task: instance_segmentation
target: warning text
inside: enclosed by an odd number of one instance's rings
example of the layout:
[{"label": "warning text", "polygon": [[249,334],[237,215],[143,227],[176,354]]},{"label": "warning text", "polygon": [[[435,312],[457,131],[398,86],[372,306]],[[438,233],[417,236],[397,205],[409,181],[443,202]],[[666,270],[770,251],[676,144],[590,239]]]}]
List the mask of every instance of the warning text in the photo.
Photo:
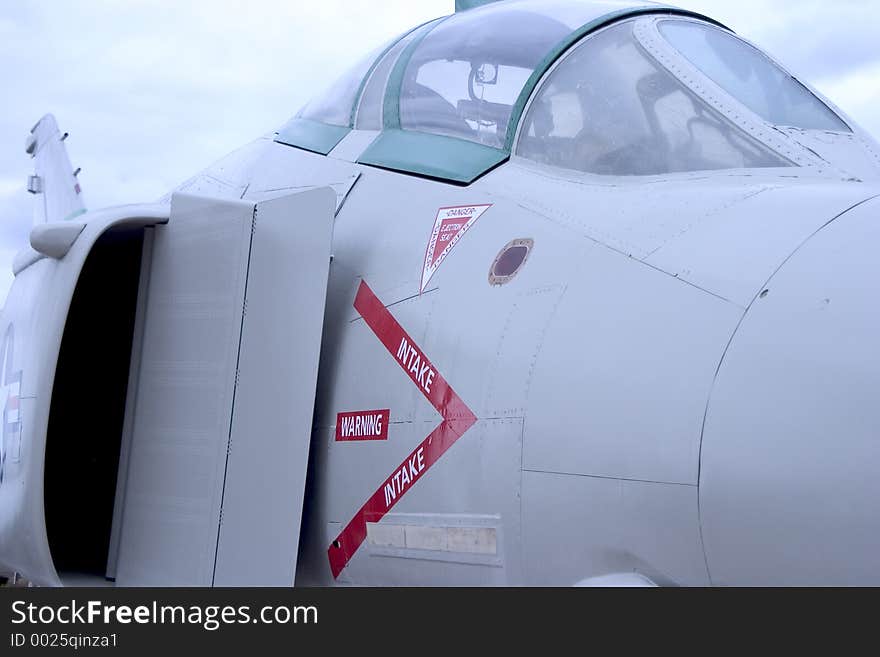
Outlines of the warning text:
[{"label": "warning text", "polygon": [[375,410],[341,413],[337,414],[336,431],[336,441],[388,440],[388,426],[390,415],[390,409]]},{"label": "warning text", "polygon": [[424,450],[423,446],[418,448],[386,482],[384,485],[384,491],[386,508],[390,507],[396,498],[404,494],[408,489],[418,478],[425,469]]},{"label": "warning text", "polygon": [[427,393],[431,394],[431,385],[436,374],[431,365],[420,351],[404,337],[402,337],[397,353],[397,358],[416,383]]}]

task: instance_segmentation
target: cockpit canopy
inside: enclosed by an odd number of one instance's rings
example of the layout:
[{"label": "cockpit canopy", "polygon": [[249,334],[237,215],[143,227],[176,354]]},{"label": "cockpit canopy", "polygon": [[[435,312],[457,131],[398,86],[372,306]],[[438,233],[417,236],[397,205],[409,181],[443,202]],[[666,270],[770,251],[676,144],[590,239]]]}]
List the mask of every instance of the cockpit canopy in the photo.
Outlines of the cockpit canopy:
[{"label": "cockpit canopy", "polygon": [[693,13],[659,5],[567,0],[509,0],[493,3],[424,24],[400,36],[370,54],[279,131],[279,142],[326,154],[352,129],[381,131],[358,162],[466,184],[514,154],[540,163],[592,174],[626,176],[720,169],[803,166],[810,155],[774,128],[850,133],[852,129],[831,108],[764,54],[717,23]]}]

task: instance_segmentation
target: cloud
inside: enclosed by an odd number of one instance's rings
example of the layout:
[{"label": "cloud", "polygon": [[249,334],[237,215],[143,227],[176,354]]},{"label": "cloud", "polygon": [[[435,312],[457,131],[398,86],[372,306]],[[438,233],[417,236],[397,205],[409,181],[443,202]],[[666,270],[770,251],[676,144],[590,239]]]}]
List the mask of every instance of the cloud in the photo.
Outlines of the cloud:
[{"label": "cloud", "polygon": [[55,114],[62,130],[72,134],[66,143],[73,165],[82,168],[80,179],[89,208],[154,200],[233,149],[283,124],[320,89],[373,48],[416,24],[450,12],[452,0],[386,0],[379,4],[371,0],[326,0],[315,2],[217,0],[182,2],[147,0],[80,0],[66,4],[52,0],[29,0],[4,4],[0,25],[0,86],[3,90],[4,110],[0,115],[0,298],[5,298],[13,254],[26,245],[32,219],[31,196],[22,189],[32,166],[22,147],[29,128],[47,111]]},{"label": "cloud", "polygon": [[22,191],[24,191],[24,185],[21,180],[0,178],[0,199]]},{"label": "cloud", "polygon": [[284,123],[318,90],[375,46],[417,23],[444,13],[448,2],[383,2],[378,12],[376,2],[329,0],[322,2],[176,2],[85,0],[75,3],[32,0],[10,5],[0,29],[0,56],[4,96],[16,99],[0,119],[0,177],[12,171],[27,173],[28,163],[20,148],[27,130],[46,110],[54,112],[62,128],[72,134],[67,146],[76,166],[82,166],[82,183],[92,206],[154,198],[234,148]]}]

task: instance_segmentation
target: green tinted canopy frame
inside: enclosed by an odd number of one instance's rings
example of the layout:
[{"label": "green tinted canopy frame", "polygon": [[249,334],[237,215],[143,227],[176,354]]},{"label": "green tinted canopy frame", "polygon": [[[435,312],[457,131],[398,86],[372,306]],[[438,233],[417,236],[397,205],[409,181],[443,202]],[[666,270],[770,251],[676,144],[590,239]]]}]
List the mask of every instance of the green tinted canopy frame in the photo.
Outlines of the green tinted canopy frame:
[{"label": "green tinted canopy frame", "polygon": [[[427,177],[456,184],[469,184],[507,160],[513,151],[516,134],[527,104],[543,78],[560,57],[589,34],[620,20],[647,14],[680,16],[700,19],[728,29],[723,25],[701,14],[664,5],[616,10],[603,15],[573,31],[553,47],[538,64],[526,82],[512,109],[502,150],[462,139],[402,129],[400,117],[400,96],[406,70],[417,48],[432,31],[450,17],[435,21],[432,27],[413,39],[402,52],[390,74],[384,97],[383,131],[358,159],[358,163]],[[295,118],[280,130],[276,141],[326,155],[345,137],[352,127],[333,126]],[[455,10],[460,11],[486,4],[495,0],[458,0]],[[364,82],[350,112],[353,118],[364,86]],[[375,68],[383,53],[370,70]]]}]

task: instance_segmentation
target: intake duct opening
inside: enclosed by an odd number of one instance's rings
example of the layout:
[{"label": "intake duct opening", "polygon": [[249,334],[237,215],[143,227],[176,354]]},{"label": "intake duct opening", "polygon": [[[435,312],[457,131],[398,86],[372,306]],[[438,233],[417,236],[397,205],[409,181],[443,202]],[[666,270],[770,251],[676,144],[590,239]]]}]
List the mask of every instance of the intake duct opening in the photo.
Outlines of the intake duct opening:
[{"label": "intake duct opening", "polygon": [[50,549],[57,572],[104,576],[106,572],[128,381],[144,235],[143,229],[108,230],[95,244],[83,267],[72,301],[62,341],[53,389],[47,435],[44,483],[46,525]]}]

